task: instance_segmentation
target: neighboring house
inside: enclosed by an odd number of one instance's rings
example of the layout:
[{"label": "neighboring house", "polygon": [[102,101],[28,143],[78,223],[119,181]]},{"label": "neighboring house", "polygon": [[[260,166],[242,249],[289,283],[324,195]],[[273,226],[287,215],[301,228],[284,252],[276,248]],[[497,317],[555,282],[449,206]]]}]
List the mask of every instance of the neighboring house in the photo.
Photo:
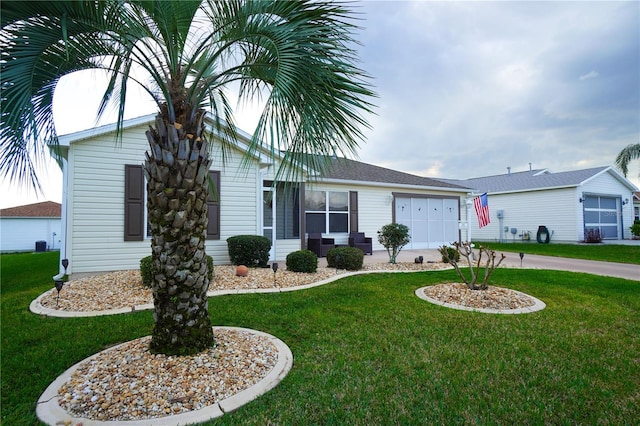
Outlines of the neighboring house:
[{"label": "neighboring house", "polygon": [[[226,238],[242,234],[265,235],[272,240],[271,260],[282,260],[291,252],[305,247],[307,232],[321,232],[326,236],[335,238],[336,244],[346,244],[349,232],[358,231],[374,238],[374,250],[383,248],[377,243],[376,233],[383,225],[395,221],[409,225],[413,239],[408,248],[434,248],[460,239],[459,222],[467,217],[459,202],[470,190],[460,185],[403,173],[351,160],[335,158],[331,170],[323,176],[308,175],[299,182],[289,182],[273,190],[272,184],[278,159],[272,160],[267,151],[257,153],[241,168],[241,162],[250,137],[241,131],[237,148],[228,156],[226,165],[221,165],[221,154],[214,141],[213,160],[210,173],[218,189],[219,201],[209,203],[209,228],[207,232],[207,252],[217,264],[229,262]],[[150,237],[147,232],[145,199],[146,193],[142,168],[148,144],[144,133],[155,114],[125,121],[121,142],[115,143],[115,125],[108,125],[59,137],[63,170],[63,236],[61,258],[69,259],[68,274],[139,268],[139,259],[150,254]]]},{"label": "neighboring house", "polygon": [[637,188],[613,167],[598,167],[573,171],[553,173],[547,169],[536,170],[463,180],[445,180],[448,182],[472,188],[476,194],[488,193],[488,202],[490,211],[491,223],[479,230],[477,220],[472,220],[471,236],[473,240],[488,241],[510,241],[530,238],[535,241],[540,226],[545,226],[551,235],[551,241],[575,242],[584,240],[586,231],[597,229],[606,240],[617,240],[631,238],[630,227],[634,220],[633,193]]},{"label": "neighboring house", "polygon": [[61,204],[49,201],[9,208],[0,210],[0,252],[39,251],[59,249],[61,244]]},{"label": "neighboring house", "polygon": [[633,199],[634,221],[640,221],[640,192],[635,192],[633,195]]}]

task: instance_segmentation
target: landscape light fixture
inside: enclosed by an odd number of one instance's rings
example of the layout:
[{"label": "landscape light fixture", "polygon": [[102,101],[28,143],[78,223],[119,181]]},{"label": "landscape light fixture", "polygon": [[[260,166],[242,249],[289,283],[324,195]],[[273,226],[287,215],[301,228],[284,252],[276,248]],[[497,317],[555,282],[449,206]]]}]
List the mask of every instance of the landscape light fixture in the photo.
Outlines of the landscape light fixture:
[{"label": "landscape light fixture", "polygon": [[521,269],[523,265],[523,263],[524,253],[522,252],[520,252],[519,255],[521,262]]},{"label": "landscape light fixture", "polygon": [[69,264],[69,260],[65,258],[61,260],[61,263],[64,268],[64,274],[62,278],[60,279],[54,280],[55,287],[57,291],[56,303],[56,307],[58,307],[59,297],[60,292],[62,289],[64,285],[64,278],[66,278],[67,274],[67,268]]},{"label": "landscape light fixture", "polygon": [[277,288],[276,274],[279,266],[277,262],[273,262],[272,265],[272,269],[274,273],[274,286],[276,286]]}]

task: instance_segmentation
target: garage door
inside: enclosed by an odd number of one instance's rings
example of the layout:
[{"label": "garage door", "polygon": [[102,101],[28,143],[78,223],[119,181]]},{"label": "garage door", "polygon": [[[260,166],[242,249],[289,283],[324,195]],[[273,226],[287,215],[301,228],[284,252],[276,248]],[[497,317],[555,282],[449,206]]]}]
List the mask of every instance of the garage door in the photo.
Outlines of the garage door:
[{"label": "garage door", "polygon": [[408,226],[411,238],[411,242],[405,247],[409,249],[436,248],[458,240],[459,202],[458,198],[435,198],[413,197],[396,197],[395,202],[395,222]]},{"label": "garage door", "polygon": [[619,239],[621,234],[621,218],[619,206],[619,199],[615,197],[597,196],[585,196],[583,201],[584,221],[584,225],[585,231],[596,229],[599,230],[601,236],[605,239]]}]

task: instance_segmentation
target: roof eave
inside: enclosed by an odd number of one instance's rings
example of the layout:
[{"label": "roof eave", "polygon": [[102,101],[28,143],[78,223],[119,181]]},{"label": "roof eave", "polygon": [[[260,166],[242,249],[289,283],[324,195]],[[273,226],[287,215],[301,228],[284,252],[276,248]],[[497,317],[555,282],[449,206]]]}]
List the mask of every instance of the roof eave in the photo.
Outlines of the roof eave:
[{"label": "roof eave", "polygon": [[463,188],[454,188],[434,186],[429,186],[405,184],[395,183],[377,182],[353,180],[331,179],[319,178],[312,181],[312,182],[316,182],[330,184],[357,185],[371,186],[385,188],[400,188],[411,189],[432,190],[439,191],[458,192],[466,194],[471,192],[471,189]]}]

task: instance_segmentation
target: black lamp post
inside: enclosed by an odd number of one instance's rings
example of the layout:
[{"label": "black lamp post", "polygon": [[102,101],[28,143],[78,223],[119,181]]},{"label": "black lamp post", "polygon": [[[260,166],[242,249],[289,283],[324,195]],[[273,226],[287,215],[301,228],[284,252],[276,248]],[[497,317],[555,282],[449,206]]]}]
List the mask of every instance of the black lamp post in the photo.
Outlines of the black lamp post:
[{"label": "black lamp post", "polygon": [[63,259],[59,262],[61,263],[63,268],[64,268],[64,274],[61,279],[52,281],[55,283],[58,293],[56,297],[56,307],[58,307],[58,302],[60,299],[60,291],[64,285],[65,278],[67,277],[67,268],[69,265],[69,259]]},{"label": "black lamp post", "polygon": [[57,291],[56,306],[57,307],[58,307],[59,297],[60,292],[62,289],[65,281],[64,278],[66,278],[67,274],[67,268],[69,264],[68,258],[67,260],[66,258],[61,260],[61,263],[64,268],[64,274],[62,278],[63,279],[54,280],[55,287]]},{"label": "black lamp post", "polygon": [[278,264],[277,262],[273,262],[272,265],[272,269],[274,273],[274,286],[277,287],[276,275],[278,268]]},{"label": "black lamp post", "polygon": [[56,306],[56,307],[58,306],[59,296],[61,290],[64,284],[64,281],[62,280],[55,280],[54,283],[55,283],[55,287],[57,291]]}]

